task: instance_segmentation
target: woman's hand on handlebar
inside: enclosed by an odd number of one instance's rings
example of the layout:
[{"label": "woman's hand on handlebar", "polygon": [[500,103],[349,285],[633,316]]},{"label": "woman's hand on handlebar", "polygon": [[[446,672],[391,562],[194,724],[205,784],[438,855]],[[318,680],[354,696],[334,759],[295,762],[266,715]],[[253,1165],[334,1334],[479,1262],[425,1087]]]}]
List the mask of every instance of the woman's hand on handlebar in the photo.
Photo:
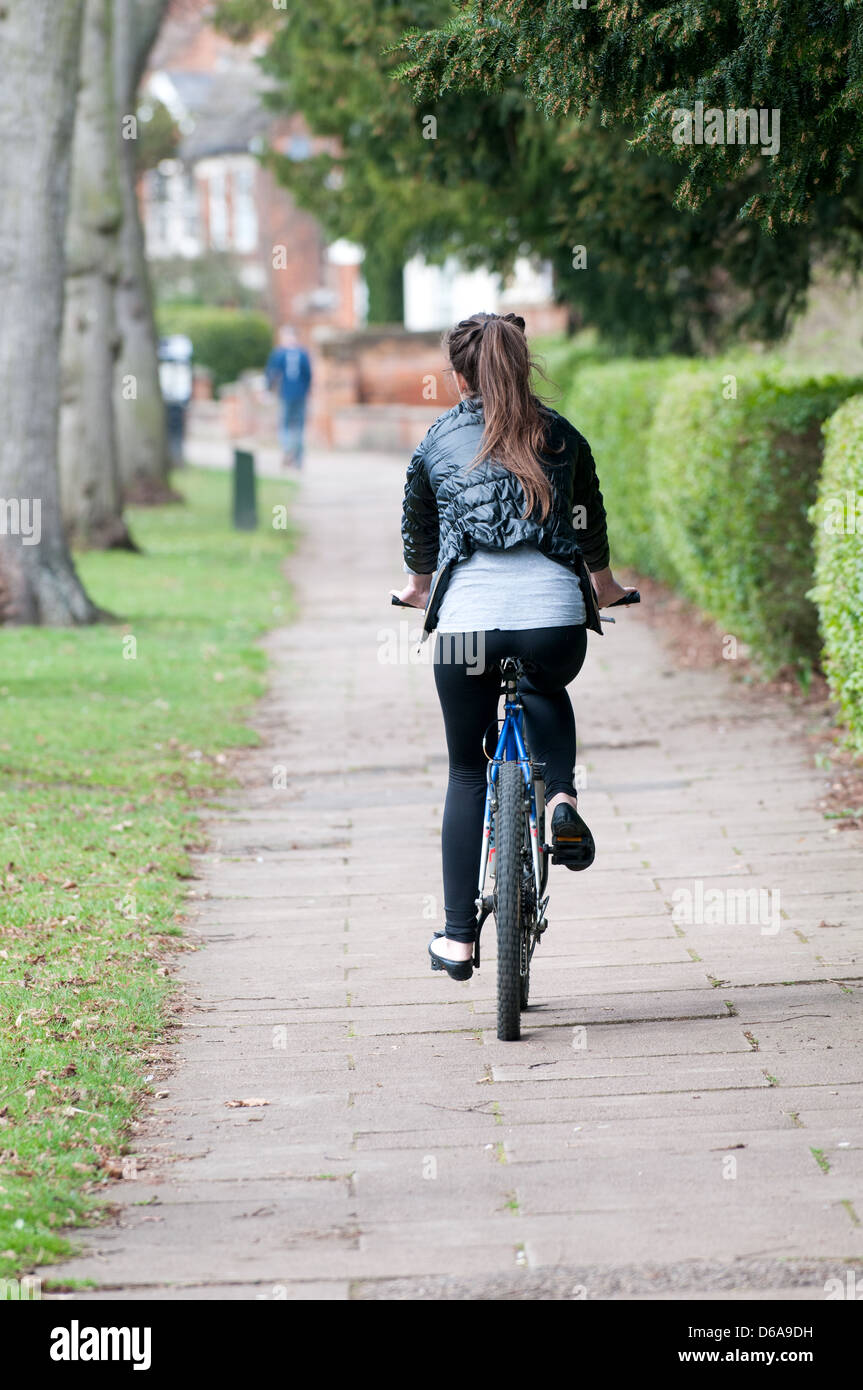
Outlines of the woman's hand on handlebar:
[{"label": "woman's hand on handlebar", "polygon": [[614,577],[610,568],[594,571],[591,575],[599,608],[606,608],[624,598],[626,594],[634,592],[634,588],[627,588],[619,584]]},{"label": "woman's hand on handlebar", "polygon": [[391,591],[400,604],[420,609],[425,609],[428,601],[431,585],[432,575],[410,575],[406,587],[399,592]]}]

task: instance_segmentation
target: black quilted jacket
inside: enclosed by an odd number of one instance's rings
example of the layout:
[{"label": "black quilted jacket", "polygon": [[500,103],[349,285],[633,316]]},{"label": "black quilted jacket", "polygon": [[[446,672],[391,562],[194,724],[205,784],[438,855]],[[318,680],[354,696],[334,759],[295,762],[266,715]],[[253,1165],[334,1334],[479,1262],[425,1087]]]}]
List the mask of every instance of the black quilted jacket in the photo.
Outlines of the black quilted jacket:
[{"label": "black quilted jacket", "polygon": [[606,567],[609,559],[605,512],[593,458],[588,443],[566,419],[546,406],[541,407],[549,421],[542,463],[553,485],[553,508],[543,523],[533,517],[523,518],[524,494],[517,478],[501,465],[487,461],[467,470],[478,450],[484,423],[480,398],[462,401],[435,421],[415,453],[408,468],[404,498],[402,529],[405,565],[417,574],[437,573],[425,614],[424,637],[434,630],[440,606],[454,565],[479,547],[508,549],[526,542],[536,545],[543,553],[579,574],[589,628],[601,633],[602,629],[587,566],[594,570]]}]

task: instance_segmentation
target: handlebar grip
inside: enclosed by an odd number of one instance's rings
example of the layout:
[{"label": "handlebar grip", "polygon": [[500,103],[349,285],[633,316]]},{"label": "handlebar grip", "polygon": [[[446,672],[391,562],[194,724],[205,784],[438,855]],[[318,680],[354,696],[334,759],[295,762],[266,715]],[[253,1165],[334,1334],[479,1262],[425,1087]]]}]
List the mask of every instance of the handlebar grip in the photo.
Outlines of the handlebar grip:
[{"label": "handlebar grip", "polygon": [[621,599],[616,601],[607,607],[627,606],[625,605],[636,604],[641,602],[640,592],[636,589],[624,595]]}]

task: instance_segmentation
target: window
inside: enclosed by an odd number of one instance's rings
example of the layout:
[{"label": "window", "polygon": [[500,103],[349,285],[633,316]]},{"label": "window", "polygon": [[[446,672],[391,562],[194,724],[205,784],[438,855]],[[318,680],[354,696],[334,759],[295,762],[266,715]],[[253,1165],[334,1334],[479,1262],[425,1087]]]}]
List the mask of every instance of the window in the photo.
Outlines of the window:
[{"label": "window", "polygon": [[235,250],[241,253],[253,253],[258,247],[258,222],[255,198],[255,168],[249,164],[244,164],[234,168],[233,179],[233,209],[234,217],[233,240]]},{"label": "window", "polygon": [[227,250],[229,243],[228,213],[226,195],[226,182],[224,168],[218,168],[211,173],[208,182],[209,217],[211,246],[217,250]]}]

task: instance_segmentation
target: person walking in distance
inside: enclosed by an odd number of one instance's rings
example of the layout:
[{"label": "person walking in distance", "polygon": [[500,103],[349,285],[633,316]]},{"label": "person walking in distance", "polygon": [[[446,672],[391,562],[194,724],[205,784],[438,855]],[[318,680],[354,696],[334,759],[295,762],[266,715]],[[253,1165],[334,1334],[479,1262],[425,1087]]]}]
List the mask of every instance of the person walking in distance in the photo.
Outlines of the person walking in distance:
[{"label": "person walking in distance", "polygon": [[280,440],[283,467],[302,467],[306,403],[312,380],[310,357],[299,341],[292,326],[284,326],[280,331],[278,344],[270,354],[266,367],[267,384],[270,390],[278,390],[282,405]]}]

